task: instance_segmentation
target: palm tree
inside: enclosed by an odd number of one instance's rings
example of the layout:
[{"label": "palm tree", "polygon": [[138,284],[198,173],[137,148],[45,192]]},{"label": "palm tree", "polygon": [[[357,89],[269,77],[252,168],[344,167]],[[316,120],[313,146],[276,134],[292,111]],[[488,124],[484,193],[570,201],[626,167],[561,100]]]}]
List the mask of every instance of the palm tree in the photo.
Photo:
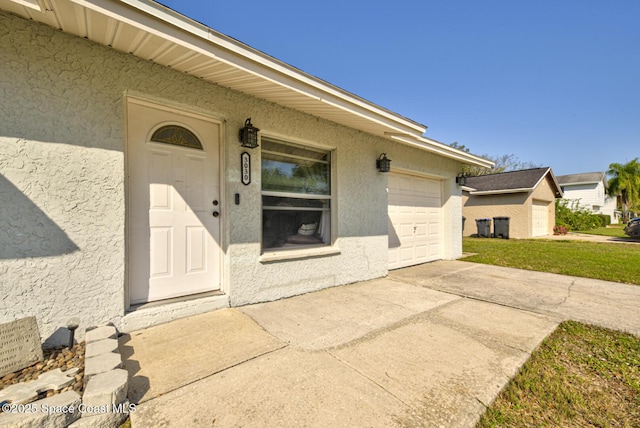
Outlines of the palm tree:
[{"label": "palm tree", "polygon": [[640,203],[640,164],[637,157],[631,161],[625,164],[615,163],[610,164],[607,173],[611,177],[607,186],[607,193],[608,195],[617,197],[623,212],[623,221],[626,222],[630,219],[630,212],[637,213]]}]

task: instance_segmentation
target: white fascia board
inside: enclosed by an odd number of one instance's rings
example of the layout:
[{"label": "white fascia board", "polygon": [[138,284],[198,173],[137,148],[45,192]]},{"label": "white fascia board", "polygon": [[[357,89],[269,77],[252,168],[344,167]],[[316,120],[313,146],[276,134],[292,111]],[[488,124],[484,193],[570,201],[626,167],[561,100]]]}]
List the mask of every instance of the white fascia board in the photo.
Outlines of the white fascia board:
[{"label": "white fascia board", "polygon": [[[70,0],[78,5],[101,13],[204,55],[209,56],[303,95],[325,102],[402,132],[409,132],[423,134],[427,127],[365,100],[297,69],[268,55],[182,15],[156,2],[148,0]],[[139,12],[134,15],[132,8]]]},{"label": "white fascia board", "polygon": [[551,168],[547,168],[546,172],[543,175],[538,181],[535,185],[534,188],[538,188],[537,187],[545,178],[548,174],[550,176],[557,190],[561,196],[559,197],[563,197],[563,192],[555,176],[552,172]]},{"label": "white fascia board", "polygon": [[43,0],[8,0],[10,1],[17,4],[25,7],[30,8],[42,13],[46,10],[45,9],[42,4]]},{"label": "white fascia board", "polygon": [[438,154],[448,158],[454,159],[468,165],[490,168],[494,166],[493,162],[488,160],[461,150],[453,148],[445,144],[421,136],[415,137],[404,134],[397,134],[387,133],[386,135],[392,139],[411,146],[420,148],[420,149]]},{"label": "white fascia board", "polygon": [[561,184],[561,185],[566,187],[569,186],[573,186],[591,184],[598,184],[602,181],[587,181],[585,182],[577,182],[565,184]]},{"label": "white fascia board", "polygon": [[529,192],[534,190],[534,188],[519,188],[515,189],[504,189],[500,190],[482,191],[471,191],[470,194],[473,195],[490,195],[499,194],[516,193],[520,193]]},{"label": "white fascia board", "polygon": [[[541,177],[536,183],[533,187],[534,188],[536,188],[545,178],[550,171],[550,168],[547,168],[547,169],[543,175]],[[556,184],[557,186],[557,181]]]}]

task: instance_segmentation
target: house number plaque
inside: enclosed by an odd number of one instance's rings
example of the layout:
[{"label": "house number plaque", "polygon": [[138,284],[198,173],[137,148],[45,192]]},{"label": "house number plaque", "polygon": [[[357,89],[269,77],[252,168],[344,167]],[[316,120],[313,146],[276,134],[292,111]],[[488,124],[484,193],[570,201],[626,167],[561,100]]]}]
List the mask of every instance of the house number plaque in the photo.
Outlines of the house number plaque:
[{"label": "house number plaque", "polygon": [[246,152],[241,153],[241,173],[242,175],[241,180],[244,185],[249,185],[251,182],[251,168],[250,155]]}]

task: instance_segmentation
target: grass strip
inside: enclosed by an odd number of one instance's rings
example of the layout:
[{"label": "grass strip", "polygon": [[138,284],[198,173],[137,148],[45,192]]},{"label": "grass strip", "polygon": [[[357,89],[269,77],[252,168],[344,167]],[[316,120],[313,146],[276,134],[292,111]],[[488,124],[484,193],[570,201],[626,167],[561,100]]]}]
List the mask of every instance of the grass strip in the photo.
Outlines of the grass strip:
[{"label": "grass strip", "polygon": [[632,240],[632,238],[628,237],[624,232],[624,225],[617,225],[613,226],[599,228],[583,231],[576,231],[577,233],[604,236],[614,237]]},{"label": "grass strip", "polygon": [[632,335],[570,321],[562,323],[538,348],[516,376],[499,395],[481,418],[476,427],[490,427],[640,427],[640,338]]},{"label": "grass strip", "polygon": [[576,276],[640,285],[640,245],[561,240],[514,240],[475,238],[463,238],[463,252],[475,254],[464,259],[466,261],[508,267]]}]

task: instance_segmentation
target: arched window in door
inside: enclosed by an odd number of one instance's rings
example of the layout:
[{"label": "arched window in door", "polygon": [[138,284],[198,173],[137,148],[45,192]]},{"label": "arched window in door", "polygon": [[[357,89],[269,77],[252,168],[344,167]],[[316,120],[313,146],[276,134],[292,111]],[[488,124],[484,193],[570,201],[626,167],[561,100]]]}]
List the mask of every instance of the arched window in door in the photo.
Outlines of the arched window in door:
[{"label": "arched window in door", "polygon": [[196,149],[203,150],[202,144],[194,133],[183,127],[176,125],[166,125],[157,129],[152,135],[151,140],[153,142],[175,145],[177,146]]}]

